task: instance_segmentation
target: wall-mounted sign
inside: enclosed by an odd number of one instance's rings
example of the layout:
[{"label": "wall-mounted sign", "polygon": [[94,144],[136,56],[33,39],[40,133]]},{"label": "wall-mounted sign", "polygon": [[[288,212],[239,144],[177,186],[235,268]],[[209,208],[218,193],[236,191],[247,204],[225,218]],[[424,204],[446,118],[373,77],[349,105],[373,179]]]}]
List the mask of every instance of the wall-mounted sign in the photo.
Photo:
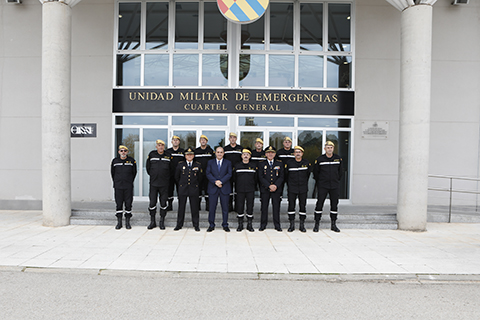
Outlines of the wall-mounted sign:
[{"label": "wall-mounted sign", "polygon": [[71,137],[96,137],[97,135],[97,124],[93,123],[95,124],[71,124],[70,130],[71,134]]},{"label": "wall-mounted sign", "polygon": [[363,121],[361,131],[362,129],[362,138],[365,139],[387,139],[388,137],[389,123],[385,121]]},{"label": "wall-mounted sign", "polygon": [[113,89],[113,113],[125,112],[146,113],[231,113],[264,114],[301,114],[324,115],[339,115],[354,116],[354,91],[341,91],[269,90],[219,89]]}]

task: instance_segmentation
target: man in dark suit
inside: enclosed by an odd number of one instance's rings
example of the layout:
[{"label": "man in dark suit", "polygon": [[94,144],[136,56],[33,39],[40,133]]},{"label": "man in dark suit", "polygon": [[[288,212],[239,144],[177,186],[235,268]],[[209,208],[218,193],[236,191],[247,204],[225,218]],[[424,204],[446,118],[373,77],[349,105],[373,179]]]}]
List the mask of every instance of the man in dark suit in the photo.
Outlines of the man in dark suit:
[{"label": "man in dark suit", "polygon": [[194,157],[194,152],[191,147],[184,152],[186,161],[179,162],[175,172],[175,179],[178,185],[178,197],[179,201],[178,208],[177,223],[174,232],[182,229],[184,222],[186,203],[188,198],[190,202],[190,206],[193,226],[196,231],[200,231],[199,224],[199,187],[202,177],[202,172],[201,163],[193,161]]},{"label": "man in dark suit", "polygon": [[228,160],[224,158],[224,149],[221,147],[216,147],[215,154],[216,159],[213,159],[208,162],[206,172],[206,176],[209,182],[208,184],[209,204],[209,216],[208,220],[210,225],[206,232],[214,231],[215,225],[215,213],[219,197],[221,205],[223,218],[222,228],[227,232],[231,232],[228,226],[228,214],[229,196],[232,190],[230,183],[230,180],[232,176],[232,163]]}]

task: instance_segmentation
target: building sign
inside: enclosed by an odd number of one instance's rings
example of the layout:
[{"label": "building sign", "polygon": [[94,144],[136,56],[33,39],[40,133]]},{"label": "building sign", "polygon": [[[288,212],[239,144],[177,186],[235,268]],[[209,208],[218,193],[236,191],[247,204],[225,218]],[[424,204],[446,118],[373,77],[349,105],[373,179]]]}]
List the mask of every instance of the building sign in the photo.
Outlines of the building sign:
[{"label": "building sign", "polygon": [[269,4],[269,0],[217,0],[217,4],[220,11],[225,18],[235,23],[240,23],[244,24],[253,22],[260,18],[265,12]]},{"label": "building sign", "polygon": [[388,137],[389,123],[384,121],[363,121],[362,124],[362,138],[365,139],[387,139]]},{"label": "building sign", "polygon": [[113,113],[120,113],[126,112],[133,113],[225,113],[272,114],[301,114],[324,115],[337,115],[354,116],[354,91],[340,91],[270,90],[216,89],[209,90],[205,89],[113,89]]},{"label": "building sign", "polygon": [[70,130],[71,134],[71,137],[96,137],[97,135],[97,126],[94,122],[94,124],[71,124]]}]

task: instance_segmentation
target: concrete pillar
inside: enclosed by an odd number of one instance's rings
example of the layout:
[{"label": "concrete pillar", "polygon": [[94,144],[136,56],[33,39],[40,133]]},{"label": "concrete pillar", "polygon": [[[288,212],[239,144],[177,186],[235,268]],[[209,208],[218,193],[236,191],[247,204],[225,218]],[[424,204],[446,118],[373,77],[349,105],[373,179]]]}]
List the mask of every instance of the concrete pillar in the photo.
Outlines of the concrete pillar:
[{"label": "concrete pillar", "polygon": [[63,2],[55,1],[44,1],[43,6],[42,39],[42,177],[43,199],[43,225],[52,227],[69,225],[71,213],[71,165],[70,161],[71,83],[71,9],[69,5]]},{"label": "concrete pillar", "polygon": [[415,231],[425,231],[427,219],[428,181],[430,118],[431,70],[432,22],[433,5],[421,4],[408,7],[402,11],[401,18],[401,73],[400,118],[398,195],[397,214],[399,229]]}]

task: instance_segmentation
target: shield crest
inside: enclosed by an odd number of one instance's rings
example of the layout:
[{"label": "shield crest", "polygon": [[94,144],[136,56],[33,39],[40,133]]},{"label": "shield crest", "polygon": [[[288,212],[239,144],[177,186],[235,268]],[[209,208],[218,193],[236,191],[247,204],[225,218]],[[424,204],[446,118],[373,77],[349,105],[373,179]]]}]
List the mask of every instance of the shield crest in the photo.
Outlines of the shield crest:
[{"label": "shield crest", "polygon": [[217,4],[220,11],[226,19],[236,23],[244,24],[251,23],[262,17],[269,5],[269,0],[217,0]]}]

